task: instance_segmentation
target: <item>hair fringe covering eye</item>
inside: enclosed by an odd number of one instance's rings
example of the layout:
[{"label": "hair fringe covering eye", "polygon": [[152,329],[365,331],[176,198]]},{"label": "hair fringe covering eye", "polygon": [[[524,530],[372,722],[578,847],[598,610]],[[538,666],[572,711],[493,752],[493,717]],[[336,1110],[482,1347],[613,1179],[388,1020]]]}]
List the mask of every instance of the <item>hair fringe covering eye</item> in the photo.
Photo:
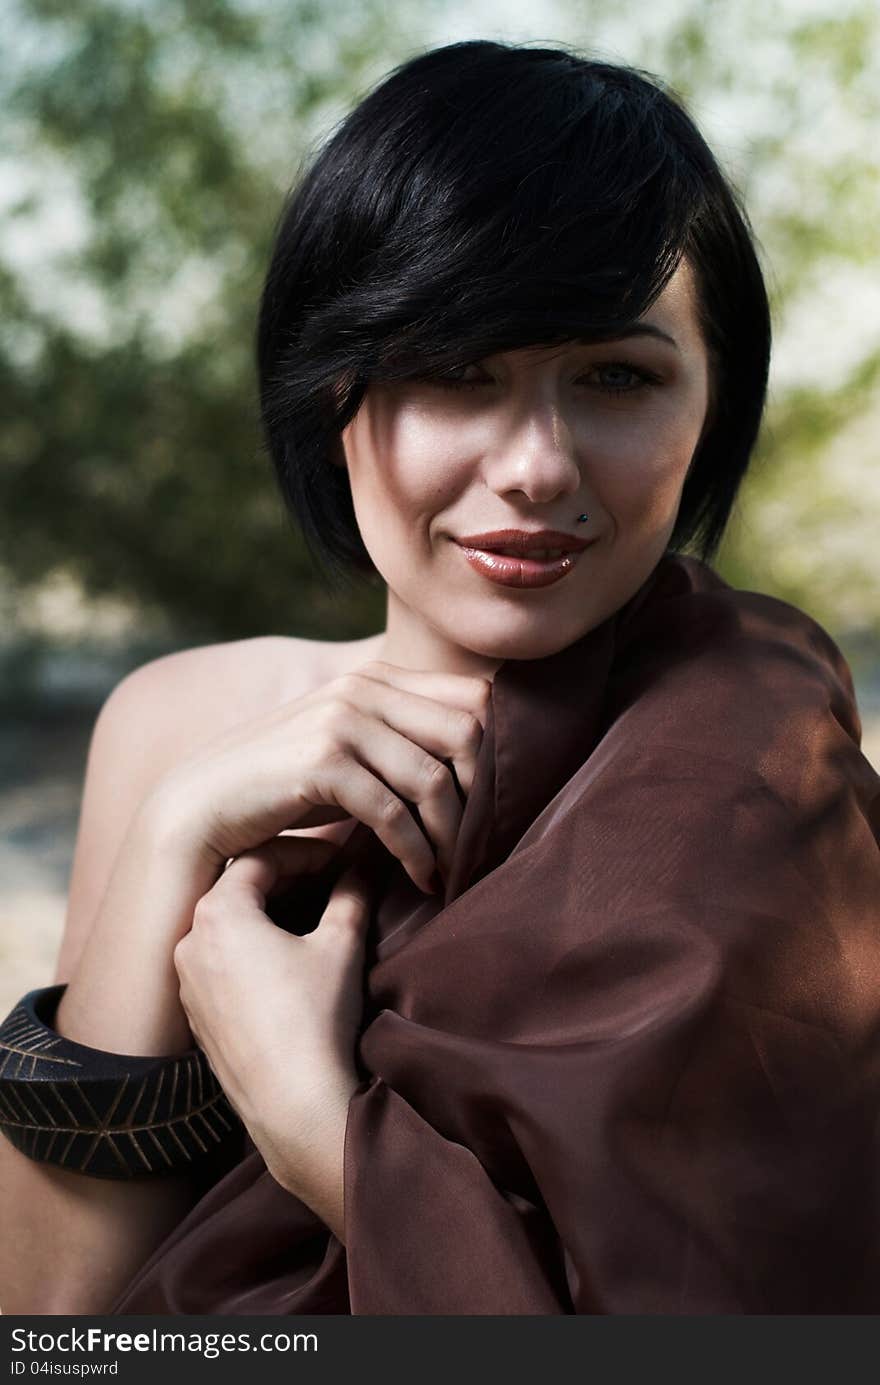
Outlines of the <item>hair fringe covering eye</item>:
[{"label": "hair fringe covering eye", "polygon": [[342,456],[340,433],[356,414],[371,381],[405,378],[519,347],[616,336],[651,307],[684,257],[694,270],[698,318],[710,363],[710,404],[668,549],[680,551],[689,545],[708,563],[717,549],[759,433],[766,396],[771,344],[770,310],[747,213],[679,97],[653,73],[589,58],[571,50],[479,40],[436,47],[395,68],[345,117],[298,177],[281,210],[261,299],[256,339],[260,410],[265,442],[287,507],[299,523],[313,557],[333,579],[376,573],[359,533]]}]

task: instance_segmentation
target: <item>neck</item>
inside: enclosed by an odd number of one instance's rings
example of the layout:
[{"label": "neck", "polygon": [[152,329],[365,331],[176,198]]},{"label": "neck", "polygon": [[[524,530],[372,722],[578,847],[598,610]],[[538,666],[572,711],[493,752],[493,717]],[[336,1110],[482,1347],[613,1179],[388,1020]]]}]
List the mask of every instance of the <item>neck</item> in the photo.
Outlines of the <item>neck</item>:
[{"label": "neck", "polygon": [[377,643],[375,658],[400,667],[418,671],[447,673],[492,679],[505,659],[479,653],[452,641],[419,613],[414,612],[389,591],[386,606],[386,628]]}]

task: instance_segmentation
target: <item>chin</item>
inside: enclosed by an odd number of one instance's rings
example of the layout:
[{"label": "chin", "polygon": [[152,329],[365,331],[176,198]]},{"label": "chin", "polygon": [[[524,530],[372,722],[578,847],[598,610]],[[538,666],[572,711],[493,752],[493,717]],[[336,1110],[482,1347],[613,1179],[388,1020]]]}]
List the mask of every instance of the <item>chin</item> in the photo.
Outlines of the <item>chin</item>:
[{"label": "chin", "polygon": [[573,629],[565,629],[560,625],[555,628],[553,623],[545,620],[535,623],[535,628],[506,632],[484,633],[479,637],[468,638],[467,633],[459,626],[454,635],[456,642],[476,654],[488,659],[503,660],[513,659],[530,660],[548,657],[567,647],[586,634],[591,625],[581,625]]}]

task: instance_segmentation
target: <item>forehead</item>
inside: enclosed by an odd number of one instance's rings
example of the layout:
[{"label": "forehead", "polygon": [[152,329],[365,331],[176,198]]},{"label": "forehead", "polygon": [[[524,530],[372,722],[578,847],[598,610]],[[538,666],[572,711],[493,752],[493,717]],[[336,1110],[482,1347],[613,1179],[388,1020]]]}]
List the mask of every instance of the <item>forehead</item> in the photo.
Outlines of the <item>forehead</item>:
[{"label": "forehead", "polygon": [[683,330],[688,324],[696,326],[696,280],[693,268],[689,260],[682,259],[664,289],[650,309],[640,319],[663,327],[665,320],[674,320]]}]

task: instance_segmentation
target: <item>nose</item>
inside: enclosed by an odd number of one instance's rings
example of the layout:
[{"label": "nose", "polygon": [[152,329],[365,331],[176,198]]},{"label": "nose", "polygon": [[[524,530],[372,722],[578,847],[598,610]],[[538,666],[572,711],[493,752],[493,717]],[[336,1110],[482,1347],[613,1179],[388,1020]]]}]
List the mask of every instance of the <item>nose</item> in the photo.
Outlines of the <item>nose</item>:
[{"label": "nose", "polygon": [[545,395],[516,410],[502,429],[497,445],[485,459],[485,479],[490,489],[501,495],[519,491],[535,504],[551,501],[561,495],[574,494],[580,489],[582,479],[571,429],[556,398]]}]

